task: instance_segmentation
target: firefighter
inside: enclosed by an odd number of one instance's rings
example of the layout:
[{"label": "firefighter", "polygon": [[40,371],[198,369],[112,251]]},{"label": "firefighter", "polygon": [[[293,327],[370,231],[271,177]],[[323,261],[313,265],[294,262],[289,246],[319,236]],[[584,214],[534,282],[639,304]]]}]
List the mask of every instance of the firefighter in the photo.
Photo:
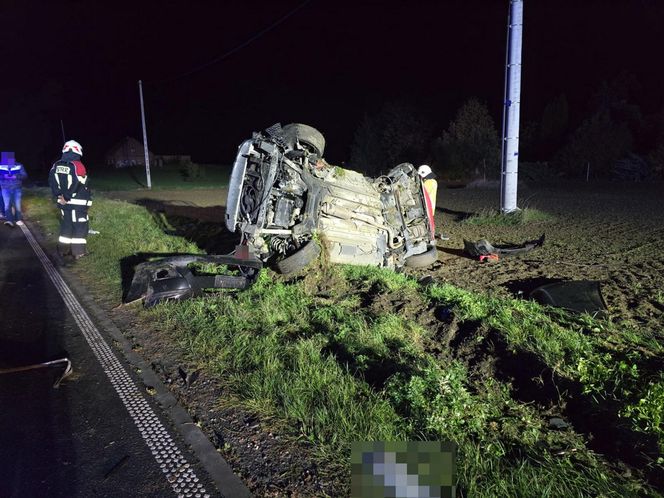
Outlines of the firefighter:
[{"label": "firefighter", "polygon": [[92,202],[86,169],[81,160],[83,153],[82,145],[73,140],[69,140],[63,146],[61,159],[54,163],[49,173],[49,183],[54,199],[61,213],[61,219],[58,243],[58,249],[61,256],[71,255],[76,261],[87,254],[86,245],[86,239],[88,232],[88,209]]},{"label": "firefighter", "polygon": [[[429,199],[432,215],[435,214],[437,195],[437,188],[438,186],[436,176],[429,165],[424,164],[419,167],[417,171],[419,175],[422,179],[422,183]],[[449,236],[443,233],[440,233],[440,240],[449,240]]]},{"label": "firefighter", "polygon": [[436,202],[437,196],[437,183],[436,176],[429,165],[424,164],[419,167],[417,171],[422,180],[423,185],[429,197],[433,213],[435,213]]}]

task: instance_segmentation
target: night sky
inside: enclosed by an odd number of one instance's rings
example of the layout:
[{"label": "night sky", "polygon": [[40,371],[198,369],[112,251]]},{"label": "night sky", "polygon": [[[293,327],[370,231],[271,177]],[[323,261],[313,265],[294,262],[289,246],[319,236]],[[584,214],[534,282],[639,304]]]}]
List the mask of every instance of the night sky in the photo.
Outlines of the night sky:
[{"label": "night sky", "polygon": [[[30,168],[42,168],[57,155],[61,146],[60,118],[68,136],[83,143],[88,161],[98,159],[123,135],[141,137],[137,80],[144,80],[149,146],[155,153],[188,153],[198,161],[230,163],[238,144],[252,132],[278,122],[304,122],[321,129],[328,141],[327,158],[335,163],[347,159],[355,129],[365,113],[376,113],[385,102],[406,98],[428,113],[440,134],[464,100],[474,96],[487,103],[498,127],[501,117],[508,1],[354,1],[311,0],[182,2],[145,0],[133,2],[55,1],[2,1],[2,59],[0,135],[1,150],[16,150],[18,155],[42,151]],[[580,119],[599,84],[620,74],[633,74],[640,85],[637,103],[645,114],[662,110],[664,83],[661,55],[664,47],[664,2],[654,0],[596,1],[524,0],[522,120],[537,119],[547,102],[564,92],[568,97],[572,119]],[[225,58],[196,72],[190,72],[246,42],[286,15],[286,19]]]}]

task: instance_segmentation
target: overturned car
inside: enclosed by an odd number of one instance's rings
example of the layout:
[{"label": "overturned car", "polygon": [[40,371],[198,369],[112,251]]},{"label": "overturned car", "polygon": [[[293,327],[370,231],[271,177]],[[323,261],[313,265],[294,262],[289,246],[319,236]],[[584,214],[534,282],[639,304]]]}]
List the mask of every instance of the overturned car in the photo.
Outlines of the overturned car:
[{"label": "overturned car", "polygon": [[[125,303],[141,300],[147,308],[165,300],[184,300],[214,289],[244,289],[252,284],[264,263],[283,273],[292,273],[302,269],[320,255],[322,249],[328,262],[378,266],[390,268],[429,266],[437,260],[432,204],[413,165],[408,163],[400,164],[383,176],[371,180],[360,173],[329,165],[323,158],[325,140],[321,133],[307,125],[295,123],[282,127],[277,124],[243,142],[236,157],[229,184],[225,222],[231,232],[241,231],[241,240],[232,256],[204,255],[179,255],[146,261],[135,266],[131,284],[124,298]],[[225,274],[197,275],[191,267],[198,264],[210,264],[225,268]]]},{"label": "overturned car", "polygon": [[408,163],[399,164],[385,175],[372,179],[353,171],[329,165],[323,158],[325,139],[319,131],[305,124],[293,123],[282,127],[277,124],[245,141],[240,145],[229,183],[225,223],[230,232],[241,231],[241,244],[246,245],[253,256],[283,273],[297,272],[318,256],[322,248],[329,262],[397,268],[404,266],[417,267],[429,266],[437,260],[432,204],[413,165]]}]

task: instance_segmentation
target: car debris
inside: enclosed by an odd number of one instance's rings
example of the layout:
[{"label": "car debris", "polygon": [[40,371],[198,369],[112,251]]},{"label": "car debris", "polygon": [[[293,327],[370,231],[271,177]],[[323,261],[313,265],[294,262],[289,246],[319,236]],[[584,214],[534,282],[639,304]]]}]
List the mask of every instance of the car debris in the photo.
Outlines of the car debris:
[{"label": "car debris", "polygon": [[548,424],[549,429],[560,430],[566,429],[570,427],[570,424],[568,423],[563,419],[559,417],[553,417],[549,419]]},{"label": "car debris", "polygon": [[182,381],[187,388],[191,387],[192,384],[199,378],[201,371],[200,369],[192,370],[188,370],[179,365],[178,369],[178,373]]},{"label": "car debris", "polygon": [[605,317],[607,313],[607,309],[606,304],[601,293],[600,282],[584,280],[582,281],[566,281],[550,283],[536,288],[530,294],[530,298],[542,304],[562,308],[572,312],[593,314],[599,317]]},{"label": "car debris", "polygon": [[[262,265],[259,260],[234,256],[208,255],[182,255],[141,263],[135,267],[132,282],[124,300],[125,304],[143,300],[145,308],[149,308],[163,301],[179,301],[203,294],[206,289],[246,289],[253,283]],[[195,275],[189,267],[195,263],[208,263],[233,267],[228,274],[206,275]]]},{"label": "car debris", "polygon": [[473,258],[477,258],[481,261],[487,260],[497,260],[499,256],[508,256],[526,253],[531,251],[543,245],[545,240],[545,233],[541,237],[535,240],[527,241],[522,244],[514,245],[493,245],[485,239],[474,242],[469,241],[464,239],[464,252]]}]

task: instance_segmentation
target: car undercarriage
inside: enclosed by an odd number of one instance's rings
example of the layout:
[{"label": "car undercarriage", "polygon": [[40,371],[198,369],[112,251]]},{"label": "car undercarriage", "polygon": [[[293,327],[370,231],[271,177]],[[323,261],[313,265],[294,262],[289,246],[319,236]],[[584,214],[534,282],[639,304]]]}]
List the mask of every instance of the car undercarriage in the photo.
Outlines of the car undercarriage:
[{"label": "car undercarriage", "polygon": [[[426,193],[413,165],[409,163],[398,164],[386,174],[373,179],[354,171],[330,165],[322,158],[325,144],[323,136],[311,126],[295,123],[282,127],[277,124],[241,143],[234,165],[228,191],[226,222],[228,230],[242,232],[242,241],[258,259],[285,273],[301,269],[323,249],[330,263],[369,265],[396,268],[404,266],[427,266],[435,262],[437,255],[435,250],[433,216],[425,199]],[[310,244],[320,244],[320,249],[311,249]]]}]

